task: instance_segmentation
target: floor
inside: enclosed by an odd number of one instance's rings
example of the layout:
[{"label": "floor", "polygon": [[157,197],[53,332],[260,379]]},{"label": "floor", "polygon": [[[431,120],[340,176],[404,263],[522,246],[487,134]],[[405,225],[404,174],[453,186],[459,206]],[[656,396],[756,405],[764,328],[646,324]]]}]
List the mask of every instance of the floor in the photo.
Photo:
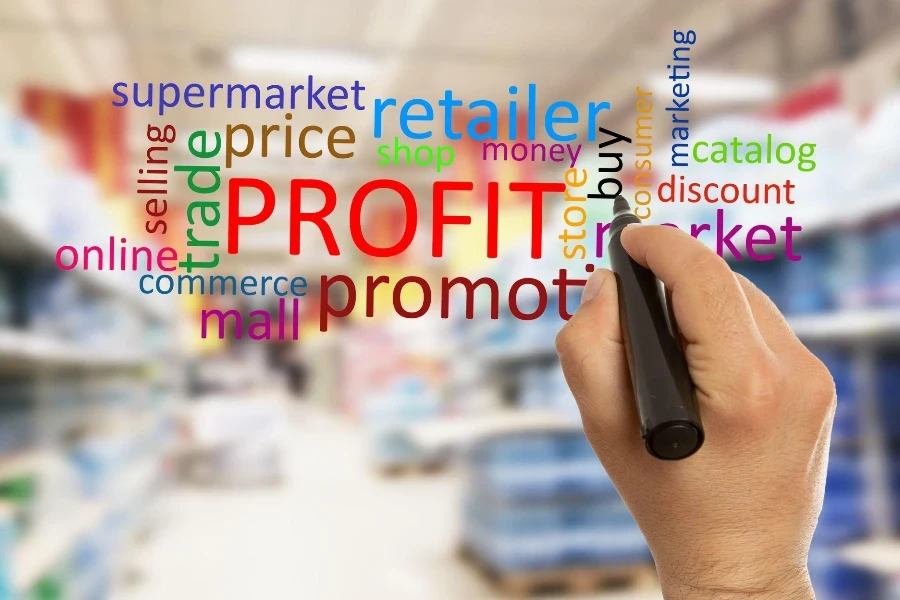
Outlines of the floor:
[{"label": "floor", "polygon": [[[121,596],[122,600],[195,600],[203,597],[219,600],[275,599],[348,600],[478,600],[498,597],[488,584],[455,556],[459,486],[453,473],[386,478],[377,473],[365,462],[364,439],[357,427],[309,408],[296,416],[288,447],[288,476],[282,485],[265,488],[230,490],[198,488],[176,490],[164,500],[161,524],[132,559],[136,576]],[[605,594],[604,600],[660,600],[660,593]]]}]

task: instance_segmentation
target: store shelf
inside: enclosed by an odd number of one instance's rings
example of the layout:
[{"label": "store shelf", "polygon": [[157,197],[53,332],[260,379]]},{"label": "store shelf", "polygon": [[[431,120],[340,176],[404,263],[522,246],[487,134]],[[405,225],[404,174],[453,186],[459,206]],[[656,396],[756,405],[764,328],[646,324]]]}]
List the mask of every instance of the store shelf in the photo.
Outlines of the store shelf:
[{"label": "store shelf", "polygon": [[407,433],[410,440],[424,451],[439,451],[452,447],[465,446],[483,438],[512,433],[531,433],[541,431],[569,431],[581,429],[581,424],[560,413],[545,411],[517,411],[501,411],[480,415],[468,415],[451,418],[441,418],[409,426]]},{"label": "store shelf", "polygon": [[12,559],[12,582],[17,593],[24,594],[49,570],[65,557],[79,537],[98,527],[108,512],[108,507],[102,503],[85,503],[67,514],[67,519],[51,526],[47,524],[29,534],[14,549]]},{"label": "store shelf", "polygon": [[488,366],[494,366],[511,365],[539,361],[552,360],[558,356],[553,343],[539,344],[517,345],[511,344],[500,347],[489,347],[474,352],[476,360],[484,362]]},{"label": "store shelf", "polygon": [[900,333],[900,307],[852,310],[794,317],[788,319],[796,335],[805,341],[872,341],[884,338],[895,337]]},{"label": "store shelf", "polygon": [[836,227],[853,227],[863,224],[879,217],[900,209],[900,186],[872,194],[863,194],[862,199],[852,201],[852,211],[847,211],[845,207],[841,206],[839,211],[817,213],[800,224],[803,228],[799,235],[805,237],[819,234]]},{"label": "store shelf", "polygon": [[145,353],[110,350],[87,349],[42,335],[26,331],[22,331],[6,328],[0,328],[0,362],[5,368],[16,367],[53,366],[92,368],[131,368],[138,367],[151,363],[153,358]]},{"label": "store shelf", "polygon": [[90,533],[100,527],[104,518],[114,509],[123,506],[132,506],[148,496],[158,476],[158,463],[151,459],[143,459],[118,486],[117,501],[81,501],[73,510],[67,510],[64,519],[55,519],[41,524],[37,530],[31,532],[14,548],[12,558],[12,582],[17,593],[24,594],[45,574],[66,558],[80,537]]},{"label": "store shelf", "polygon": [[[883,308],[859,309],[790,317],[789,322],[795,333],[804,340],[813,341],[823,340],[827,341],[873,339],[900,335],[900,307]],[[557,354],[553,344],[531,345],[510,345],[502,347],[477,350],[474,354],[476,360],[489,365],[525,363],[555,358]]]},{"label": "store shelf", "polygon": [[876,540],[869,540],[849,545],[841,551],[841,556],[847,563],[867,569],[876,573],[891,577],[900,576],[900,540],[894,539],[880,539]]},{"label": "store shelf", "polygon": [[12,215],[8,209],[0,207],[0,254],[14,258],[39,257],[52,261],[56,253],[51,244],[47,243],[38,235],[32,232],[29,227]]},{"label": "store shelf", "polygon": [[[900,186],[898,188],[864,196],[865,200],[857,200],[853,202],[852,211],[836,210],[817,212],[804,217],[797,224],[803,228],[793,236],[793,242],[796,250],[796,244],[805,240],[826,234],[855,228],[900,210]],[[784,247],[785,241],[784,237],[779,237],[771,247],[779,250]],[[732,253],[726,253],[724,257],[729,264],[740,262]],[[708,246],[714,249],[715,245],[713,240],[705,238]]]},{"label": "store shelf", "polygon": [[33,451],[29,452],[24,451],[14,453],[6,456],[0,455],[0,481],[4,481],[9,479],[26,475],[33,473],[38,470],[44,457],[41,453]]},{"label": "store shelf", "polygon": [[140,460],[137,464],[131,465],[126,473],[121,476],[122,480],[116,483],[118,490],[116,506],[132,506],[138,504],[141,499],[149,496],[154,485],[158,482],[160,474],[160,461],[153,455]]},{"label": "store shelf", "polygon": [[[50,265],[55,261],[57,246],[36,232],[5,208],[0,207],[0,256],[18,259],[31,258]],[[117,297],[129,303],[146,315],[156,319],[166,321],[171,318],[171,314],[160,303],[152,301],[138,290],[136,284],[133,288],[121,279],[123,272],[100,272],[73,268],[70,272],[81,279],[84,284],[101,293]]]}]

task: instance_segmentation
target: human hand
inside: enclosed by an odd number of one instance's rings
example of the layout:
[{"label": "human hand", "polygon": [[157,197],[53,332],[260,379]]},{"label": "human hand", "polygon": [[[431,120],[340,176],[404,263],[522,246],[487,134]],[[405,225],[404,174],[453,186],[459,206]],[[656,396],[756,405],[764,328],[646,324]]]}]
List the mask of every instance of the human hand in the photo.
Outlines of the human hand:
[{"label": "human hand", "polygon": [[607,270],[597,270],[584,288],[582,304],[557,337],[556,344],[566,379],[578,403],[589,440],[648,541],[667,600],[770,598],[800,600],[814,597],[807,570],[807,555],[823,499],[830,435],[836,400],[833,378],[820,361],[802,345],[772,302],[749,281],[731,271],[726,262],[693,237],[670,226],[628,226],[622,233],[622,245],[633,259],[652,270],[671,292],[674,313],[685,341],[685,352],[705,430],[705,444],[694,456],[674,463],[650,457],[642,441],[621,332],[615,276]]}]

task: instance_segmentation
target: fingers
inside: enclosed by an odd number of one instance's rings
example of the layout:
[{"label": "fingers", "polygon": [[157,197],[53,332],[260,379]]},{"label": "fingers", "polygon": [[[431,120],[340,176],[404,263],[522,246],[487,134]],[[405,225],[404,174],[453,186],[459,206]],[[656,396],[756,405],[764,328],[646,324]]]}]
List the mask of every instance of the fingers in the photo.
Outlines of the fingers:
[{"label": "fingers", "polygon": [[587,434],[602,460],[610,456],[642,449],[638,419],[631,389],[630,379],[620,326],[615,276],[608,269],[594,272],[585,288],[581,306],[557,335],[556,346],[567,382],[579,406]]},{"label": "fingers", "polygon": [[642,225],[626,227],[621,237],[624,248],[635,261],[651,270],[672,292],[673,308],[679,326],[688,344],[700,344],[712,355],[717,354],[739,358],[755,347],[766,347],[756,326],[751,309],[740,285],[725,261],[695,238],[673,227]]}]

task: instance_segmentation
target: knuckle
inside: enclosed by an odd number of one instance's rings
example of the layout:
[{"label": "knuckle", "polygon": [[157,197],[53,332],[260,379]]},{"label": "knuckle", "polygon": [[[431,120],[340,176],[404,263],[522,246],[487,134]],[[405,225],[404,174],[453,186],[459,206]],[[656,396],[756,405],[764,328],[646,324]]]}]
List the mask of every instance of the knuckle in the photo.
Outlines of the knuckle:
[{"label": "knuckle", "polygon": [[713,311],[715,315],[729,314],[733,311],[728,310],[729,299],[734,296],[728,292],[735,283],[732,273],[723,259],[715,254],[704,254],[698,261],[693,264],[692,269],[696,282],[695,286],[701,293],[705,309]]},{"label": "knuckle", "polygon": [[743,289],[752,291],[752,292],[764,295],[757,285],[745,276],[739,273],[733,272],[733,275],[737,280]]},{"label": "knuckle", "polygon": [[728,280],[731,275],[731,270],[724,259],[717,254],[710,252],[702,252],[692,263],[691,268],[704,283],[716,285]]},{"label": "knuckle", "polygon": [[759,353],[744,364],[743,395],[754,405],[762,407],[772,407],[784,394],[784,378],[781,370],[774,358],[766,353]]},{"label": "knuckle", "polygon": [[745,361],[742,366],[741,373],[733,384],[732,388],[739,403],[740,408],[737,414],[743,427],[752,435],[766,436],[770,433],[774,422],[773,417],[780,412],[788,394],[784,376],[776,361],[766,353],[760,353],[754,357]]},{"label": "knuckle", "polygon": [[754,283],[744,275],[740,273],[735,272],[734,275],[742,286],[747,287],[751,289],[758,289]]},{"label": "knuckle", "polygon": [[803,386],[808,396],[808,400],[818,409],[827,412],[835,409],[837,401],[837,397],[835,383],[832,375],[823,362],[813,355],[809,354],[810,359],[802,374]]},{"label": "knuckle", "polygon": [[568,353],[573,345],[574,330],[574,326],[571,320],[564,324],[555,337],[555,348],[561,359]]},{"label": "knuckle", "polygon": [[588,347],[585,343],[585,330],[577,313],[561,327],[556,336],[554,343],[557,354],[563,367],[570,363],[577,363],[584,355]]}]

